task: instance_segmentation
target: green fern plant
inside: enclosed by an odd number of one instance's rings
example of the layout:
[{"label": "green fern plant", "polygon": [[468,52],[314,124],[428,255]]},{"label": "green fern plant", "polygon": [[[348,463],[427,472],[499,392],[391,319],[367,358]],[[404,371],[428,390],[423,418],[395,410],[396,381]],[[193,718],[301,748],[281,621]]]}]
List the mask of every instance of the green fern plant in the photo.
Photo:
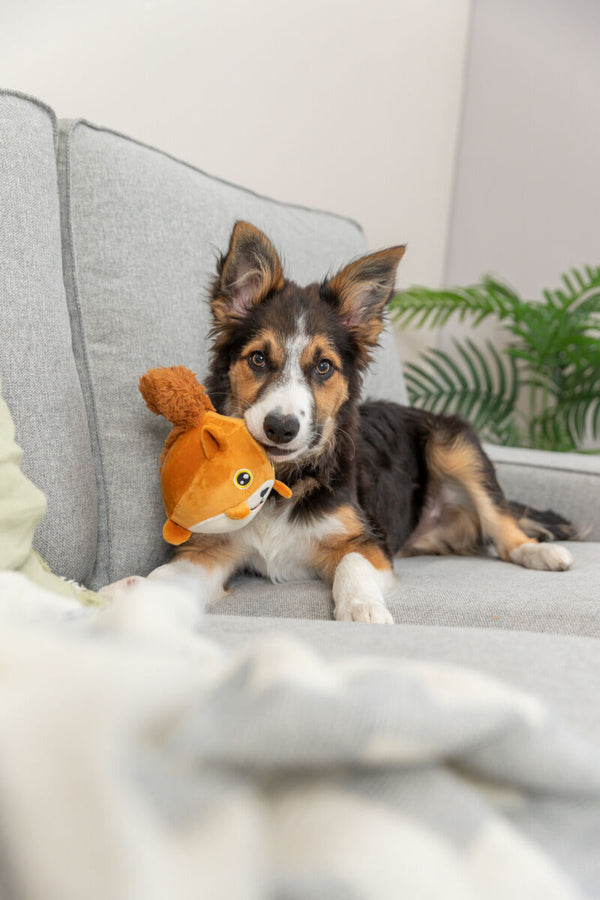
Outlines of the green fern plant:
[{"label": "green fern plant", "polygon": [[506,285],[488,275],[476,286],[437,291],[422,287],[413,287],[394,296],[390,305],[391,315],[402,325],[441,327],[454,315],[461,321],[470,319],[474,327],[490,316],[500,322],[511,338],[499,352],[489,340],[482,350],[474,340],[454,341],[455,355],[433,348],[425,352],[421,362],[406,364],[405,375],[411,403],[434,412],[458,414],[471,421],[485,439],[498,443],[566,451],[579,449],[586,435],[600,438],[600,267],[586,266],[583,270],[573,269],[562,277],[562,285],[556,290],[545,290],[540,301],[524,300]]}]

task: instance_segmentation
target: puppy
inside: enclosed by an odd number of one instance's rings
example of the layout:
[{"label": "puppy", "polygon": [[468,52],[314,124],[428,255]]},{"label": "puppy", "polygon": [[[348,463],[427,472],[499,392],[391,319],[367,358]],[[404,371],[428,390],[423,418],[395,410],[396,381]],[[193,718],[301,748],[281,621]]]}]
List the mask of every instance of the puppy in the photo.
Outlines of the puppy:
[{"label": "puppy", "polygon": [[392,562],[394,556],[420,553],[472,555],[491,542],[501,559],[533,569],[561,570],[570,567],[573,558],[565,548],[539,541],[573,535],[568,522],[552,513],[541,514],[507,502],[475,433],[465,421],[387,402],[359,402],[362,380],[384,324],[386,305],[393,293],[397,266],[406,248],[398,246],[360,258],[320,283],[301,287],[285,278],[275,247],[261,231],[244,221],[234,226],[227,253],[220,259],[211,297],[213,346],[206,387],[218,412],[244,418],[249,431],[266,448],[280,479],[294,489],[292,501],[272,495],[260,515],[246,527],[228,535],[195,535],[177,551],[174,561],[154,571],[150,577],[194,579],[206,603],[219,598],[232,574],[243,569],[255,571],[277,583],[319,576],[331,585],[336,619],[377,623],[393,622],[384,599],[395,584]]}]

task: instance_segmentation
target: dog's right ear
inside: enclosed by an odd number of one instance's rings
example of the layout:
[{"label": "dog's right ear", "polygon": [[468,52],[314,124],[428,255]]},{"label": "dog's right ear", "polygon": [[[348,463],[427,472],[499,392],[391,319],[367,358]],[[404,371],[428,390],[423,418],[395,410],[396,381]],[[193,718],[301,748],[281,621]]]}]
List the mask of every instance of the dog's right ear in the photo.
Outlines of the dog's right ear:
[{"label": "dog's right ear", "polygon": [[405,252],[405,245],[400,245],[359,258],[352,262],[321,285],[321,297],[338,311],[344,324],[355,340],[359,363],[363,368],[369,362],[385,323],[384,310],[393,293],[397,267]]},{"label": "dog's right ear", "polygon": [[251,309],[273,291],[281,289],[284,283],[281,262],[273,245],[261,231],[247,222],[239,221],[234,226],[227,253],[221,259],[218,265],[218,274],[213,286],[213,293],[211,305],[215,328],[218,331],[230,324],[241,321]]}]

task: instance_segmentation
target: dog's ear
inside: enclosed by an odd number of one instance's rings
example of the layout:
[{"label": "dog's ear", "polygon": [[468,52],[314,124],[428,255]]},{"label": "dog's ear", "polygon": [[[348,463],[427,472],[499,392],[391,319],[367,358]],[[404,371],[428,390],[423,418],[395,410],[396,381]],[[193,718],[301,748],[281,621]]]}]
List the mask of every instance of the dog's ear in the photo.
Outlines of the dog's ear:
[{"label": "dog's ear", "polygon": [[272,244],[260,230],[247,222],[239,221],[234,226],[227,254],[221,258],[218,267],[218,274],[213,287],[212,309],[215,326],[217,330],[233,322],[242,320],[252,307],[259,303],[271,292],[282,288],[284,283],[281,262]]},{"label": "dog's ear", "polygon": [[401,245],[365,256],[351,263],[321,285],[321,297],[335,307],[354,337],[363,363],[367,363],[374,348],[384,324],[384,309],[393,294],[397,267],[405,252],[405,245]]}]

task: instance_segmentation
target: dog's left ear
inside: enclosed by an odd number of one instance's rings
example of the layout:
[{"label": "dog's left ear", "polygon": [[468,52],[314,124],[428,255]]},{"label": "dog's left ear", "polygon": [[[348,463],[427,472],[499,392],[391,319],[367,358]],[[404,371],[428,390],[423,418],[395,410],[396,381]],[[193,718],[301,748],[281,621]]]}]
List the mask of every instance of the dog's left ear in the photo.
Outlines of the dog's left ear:
[{"label": "dog's left ear", "polygon": [[321,297],[336,307],[346,325],[351,331],[362,354],[364,363],[368,361],[384,324],[384,309],[393,294],[397,267],[405,252],[406,246],[401,245],[365,256],[349,264],[321,286]]},{"label": "dog's left ear", "polygon": [[213,287],[212,308],[216,329],[222,328],[233,322],[242,320],[252,307],[259,303],[272,291],[282,289],[284,282],[281,263],[275,249],[267,237],[256,227],[246,222],[238,221],[233,228],[227,253],[221,258],[218,268],[218,274]]}]

